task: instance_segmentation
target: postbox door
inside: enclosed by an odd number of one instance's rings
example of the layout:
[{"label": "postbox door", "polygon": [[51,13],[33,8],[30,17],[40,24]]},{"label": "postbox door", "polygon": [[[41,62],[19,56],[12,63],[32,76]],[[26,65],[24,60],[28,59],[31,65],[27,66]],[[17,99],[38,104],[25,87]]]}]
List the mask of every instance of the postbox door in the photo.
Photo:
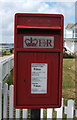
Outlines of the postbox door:
[{"label": "postbox door", "polygon": [[[58,99],[59,92],[58,94],[59,84],[59,61],[60,57],[59,53],[41,52],[42,53],[34,52],[18,52],[17,56],[18,56],[17,70],[18,72],[17,85],[17,89],[16,91],[17,97],[16,101],[18,105],[26,106],[33,105],[37,106],[38,103],[38,106],[41,106],[41,101],[43,101],[43,105],[53,104],[54,105],[58,104]],[[35,68],[37,70],[33,71],[31,70]],[[35,78],[33,78],[33,74],[35,74]],[[35,86],[32,88],[33,83]],[[40,65],[41,67],[39,67],[37,66]],[[40,69],[42,66],[42,68],[40,71]],[[41,80],[40,82],[38,81]],[[35,90],[37,91],[32,91]],[[43,72],[41,73],[39,72]],[[42,74],[42,76],[40,75]],[[19,100],[20,99],[22,100]]]}]

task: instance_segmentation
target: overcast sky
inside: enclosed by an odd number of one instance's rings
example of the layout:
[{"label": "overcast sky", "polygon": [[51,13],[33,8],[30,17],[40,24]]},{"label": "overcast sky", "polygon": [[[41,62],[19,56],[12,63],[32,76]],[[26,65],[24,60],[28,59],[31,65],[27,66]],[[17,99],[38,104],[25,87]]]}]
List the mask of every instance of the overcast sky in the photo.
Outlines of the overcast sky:
[{"label": "overcast sky", "polygon": [[0,22],[1,20],[0,24],[1,22],[0,27],[0,42],[9,43],[13,43],[14,39],[13,40],[14,36],[14,17],[15,13],[22,13],[20,12],[25,13],[46,13],[55,14],[53,13],[58,14],[63,14],[64,16],[64,22],[65,20],[64,24],[65,26],[69,23],[75,23],[75,2],[72,2],[72,0],[67,2],[52,2],[49,0],[50,1],[46,0],[18,0],[18,3],[17,0],[0,0],[0,19],[1,17]]}]

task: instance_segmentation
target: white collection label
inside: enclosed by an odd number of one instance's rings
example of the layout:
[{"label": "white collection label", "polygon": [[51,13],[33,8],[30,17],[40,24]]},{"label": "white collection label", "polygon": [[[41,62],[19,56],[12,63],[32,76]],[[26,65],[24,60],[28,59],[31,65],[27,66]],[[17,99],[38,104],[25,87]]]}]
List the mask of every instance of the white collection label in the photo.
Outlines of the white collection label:
[{"label": "white collection label", "polygon": [[46,94],[47,92],[47,64],[43,63],[32,63],[31,66],[31,93],[38,94]]}]

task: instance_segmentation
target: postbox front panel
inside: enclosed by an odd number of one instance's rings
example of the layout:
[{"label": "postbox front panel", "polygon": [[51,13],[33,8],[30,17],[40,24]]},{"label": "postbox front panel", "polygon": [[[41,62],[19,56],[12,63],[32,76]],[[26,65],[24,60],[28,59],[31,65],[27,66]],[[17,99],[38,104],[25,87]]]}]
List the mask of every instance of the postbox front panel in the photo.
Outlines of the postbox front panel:
[{"label": "postbox front panel", "polygon": [[[15,108],[56,108],[61,106],[62,90],[62,65],[63,47],[63,19],[62,15],[57,15],[59,16],[53,15],[48,15],[48,16],[44,14],[40,15],[32,14],[16,14],[15,19],[15,42],[14,65],[14,102]],[[40,22],[38,19],[40,16]],[[34,18],[35,16],[35,20]],[[44,20],[44,24],[43,22]]]},{"label": "postbox front panel", "polygon": [[[60,58],[59,53],[41,53],[33,52],[35,53],[29,52],[30,53],[26,52],[22,53],[23,52],[19,52],[17,56],[18,56],[18,66],[17,71],[18,69],[17,87],[16,92],[17,90],[17,96],[16,101],[18,106],[29,106],[33,105],[37,106],[37,104],[42,106],[43,105],[49,105],[51,104],[58,105],[58,99],[59,101],[58,93],[59,95],[58,91],[59,87],[58,84],[59,73],[58,75],[59,67],[59,60]],[[43,101],[43,103],[40,102]]]}]

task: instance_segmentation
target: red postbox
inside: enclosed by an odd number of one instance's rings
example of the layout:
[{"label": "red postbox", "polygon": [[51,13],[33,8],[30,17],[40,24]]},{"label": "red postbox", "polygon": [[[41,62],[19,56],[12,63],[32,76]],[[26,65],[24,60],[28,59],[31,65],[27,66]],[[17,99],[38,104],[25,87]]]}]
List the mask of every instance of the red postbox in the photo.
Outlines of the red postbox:
[{"label": "red postbox", "polygon": [[15,23],[14,42],[15,43],[14,50],[14,104],[15,108],[56,108],[61,106],[62,92],[62,71],[63,51],[63,15],[59,14],[41,14],[23,13],[17,13],[15,16]]}]

